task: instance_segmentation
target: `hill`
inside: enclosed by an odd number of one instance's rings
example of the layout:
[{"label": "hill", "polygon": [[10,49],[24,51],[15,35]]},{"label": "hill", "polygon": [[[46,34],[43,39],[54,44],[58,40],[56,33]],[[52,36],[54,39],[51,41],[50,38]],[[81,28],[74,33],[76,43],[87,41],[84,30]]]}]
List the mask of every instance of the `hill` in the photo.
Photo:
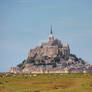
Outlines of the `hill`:
[{"label": "hill", "polygon": [[28,56],[29,57],[20,64],[16,66],[18,67],[11,67],[11,69],[9,69],[9,72],[12,73],[89,73],[87,72],[91,73],[92,71],[92,66],[82,59],[77,57],[76,55],[71,53],[70,50],[70,48],[68,44],[64,44],[59,40],[55,38],[54,37],[52,31],[52,27],[51,30],[49,37],[49,41],[47,42],[42,42],[40,46],[36,46],[36,48],[32,49],[30,49],[30,51],[28,55]]}]

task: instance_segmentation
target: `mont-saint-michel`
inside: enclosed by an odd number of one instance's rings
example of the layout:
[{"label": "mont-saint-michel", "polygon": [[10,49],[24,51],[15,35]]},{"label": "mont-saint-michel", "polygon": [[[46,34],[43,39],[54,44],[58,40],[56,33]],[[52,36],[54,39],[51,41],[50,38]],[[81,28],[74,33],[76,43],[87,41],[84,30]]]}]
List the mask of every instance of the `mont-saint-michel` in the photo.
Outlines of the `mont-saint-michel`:
[{"label": "mont-saint-michel", "polygon": [[[92,36],[92,0],[0,0],[0,92],[92,92],[92,40],[91,42]],[[49,26],[52,25],[51,27]]]},{"label": "mont-saint-michel", "polygon": [[71,53],[70,50],[69,44],[64,44],[59,40],[53,36],[53,32],[52,27],[50,33],[49,37],[49,41],[47,42],[42,42],[40,46],[36,46],[34,49],[30,49],[28,56],[28,58],[21,63],[15,67],[11,67],[9,70],[9,73],[28,73],[26,74],[35,73],[92,73],[92,66],[87,62],[81,58],[79,58],[74,54]]}]

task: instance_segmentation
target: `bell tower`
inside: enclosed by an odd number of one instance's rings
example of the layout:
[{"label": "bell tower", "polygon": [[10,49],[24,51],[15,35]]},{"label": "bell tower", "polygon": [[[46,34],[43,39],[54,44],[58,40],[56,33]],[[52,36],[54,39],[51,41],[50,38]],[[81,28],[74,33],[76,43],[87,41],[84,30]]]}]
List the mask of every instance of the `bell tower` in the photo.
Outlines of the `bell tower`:
[{"label": "bell tower", "polygon": [[49,37],[49,41],[53,41],[54,39],[53,32],[52,31],[52,27],[51,25],[51,29]]}]

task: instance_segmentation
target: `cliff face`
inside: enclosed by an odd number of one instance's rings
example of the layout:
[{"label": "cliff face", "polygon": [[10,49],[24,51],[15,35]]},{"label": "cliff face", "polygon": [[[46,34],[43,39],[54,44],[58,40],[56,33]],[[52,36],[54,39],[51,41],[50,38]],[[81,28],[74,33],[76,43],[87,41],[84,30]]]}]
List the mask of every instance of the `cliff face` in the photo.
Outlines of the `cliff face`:
[{"label": "cliff face", "polygon": [[86,62],[80,58],[77,58],[76,55],[70,53],[70,49],[68,44],[62,44],[60,40],[56,39],[54,39],[54,37],[52,33],[52,31],[49,37],[49,41],[47,42],[42,42],[41,46],[37,46],[36,48],[30,50],[29,54],[27,59],[22,62],[22,63],[17,66],[17,68],[11,68],[9,71],[9,72],[14,73],[79,73],[88,72],[90,68],[91,73],[92,71],[92,66],[90,65]]}]

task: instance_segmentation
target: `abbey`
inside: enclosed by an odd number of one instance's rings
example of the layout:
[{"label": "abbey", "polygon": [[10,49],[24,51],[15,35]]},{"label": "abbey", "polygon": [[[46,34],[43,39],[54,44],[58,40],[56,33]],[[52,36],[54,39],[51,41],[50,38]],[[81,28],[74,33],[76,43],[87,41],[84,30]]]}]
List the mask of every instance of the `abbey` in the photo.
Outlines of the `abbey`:
[{"label": "abbey", "polygon": [[65,44],[63,45],[60,40],[54,38],[52,30],[52,27],[51,30],[49,37],[49,41],[47,42],[42,42],[41,46],[36,47],[35,49],[31,49],[29,53],[29,56],[27,57],[31,58],[32,57],[39,58],[43,56],[54,57],[56,57],[58,55],[62,55],[66,57],[66,59],[68,59],[70,54],[70,49],[68,44]]},{"label": "abbey", "polygon": [[92,73],[92,66],[82,59],[77,57],[75,54],[70,53],[70,48],[68,44],[64,44],[59,40],[55,38],[54,39],[52,28],[51,28],[48,42],[42,42],[40,46],[36,46],[34,49],[30,49],[27,59],[23,61],[18,65],[16,66],[18,67],[12,67],[9,69],[9,73],[30,73],[28,74],[33,73]]}]

